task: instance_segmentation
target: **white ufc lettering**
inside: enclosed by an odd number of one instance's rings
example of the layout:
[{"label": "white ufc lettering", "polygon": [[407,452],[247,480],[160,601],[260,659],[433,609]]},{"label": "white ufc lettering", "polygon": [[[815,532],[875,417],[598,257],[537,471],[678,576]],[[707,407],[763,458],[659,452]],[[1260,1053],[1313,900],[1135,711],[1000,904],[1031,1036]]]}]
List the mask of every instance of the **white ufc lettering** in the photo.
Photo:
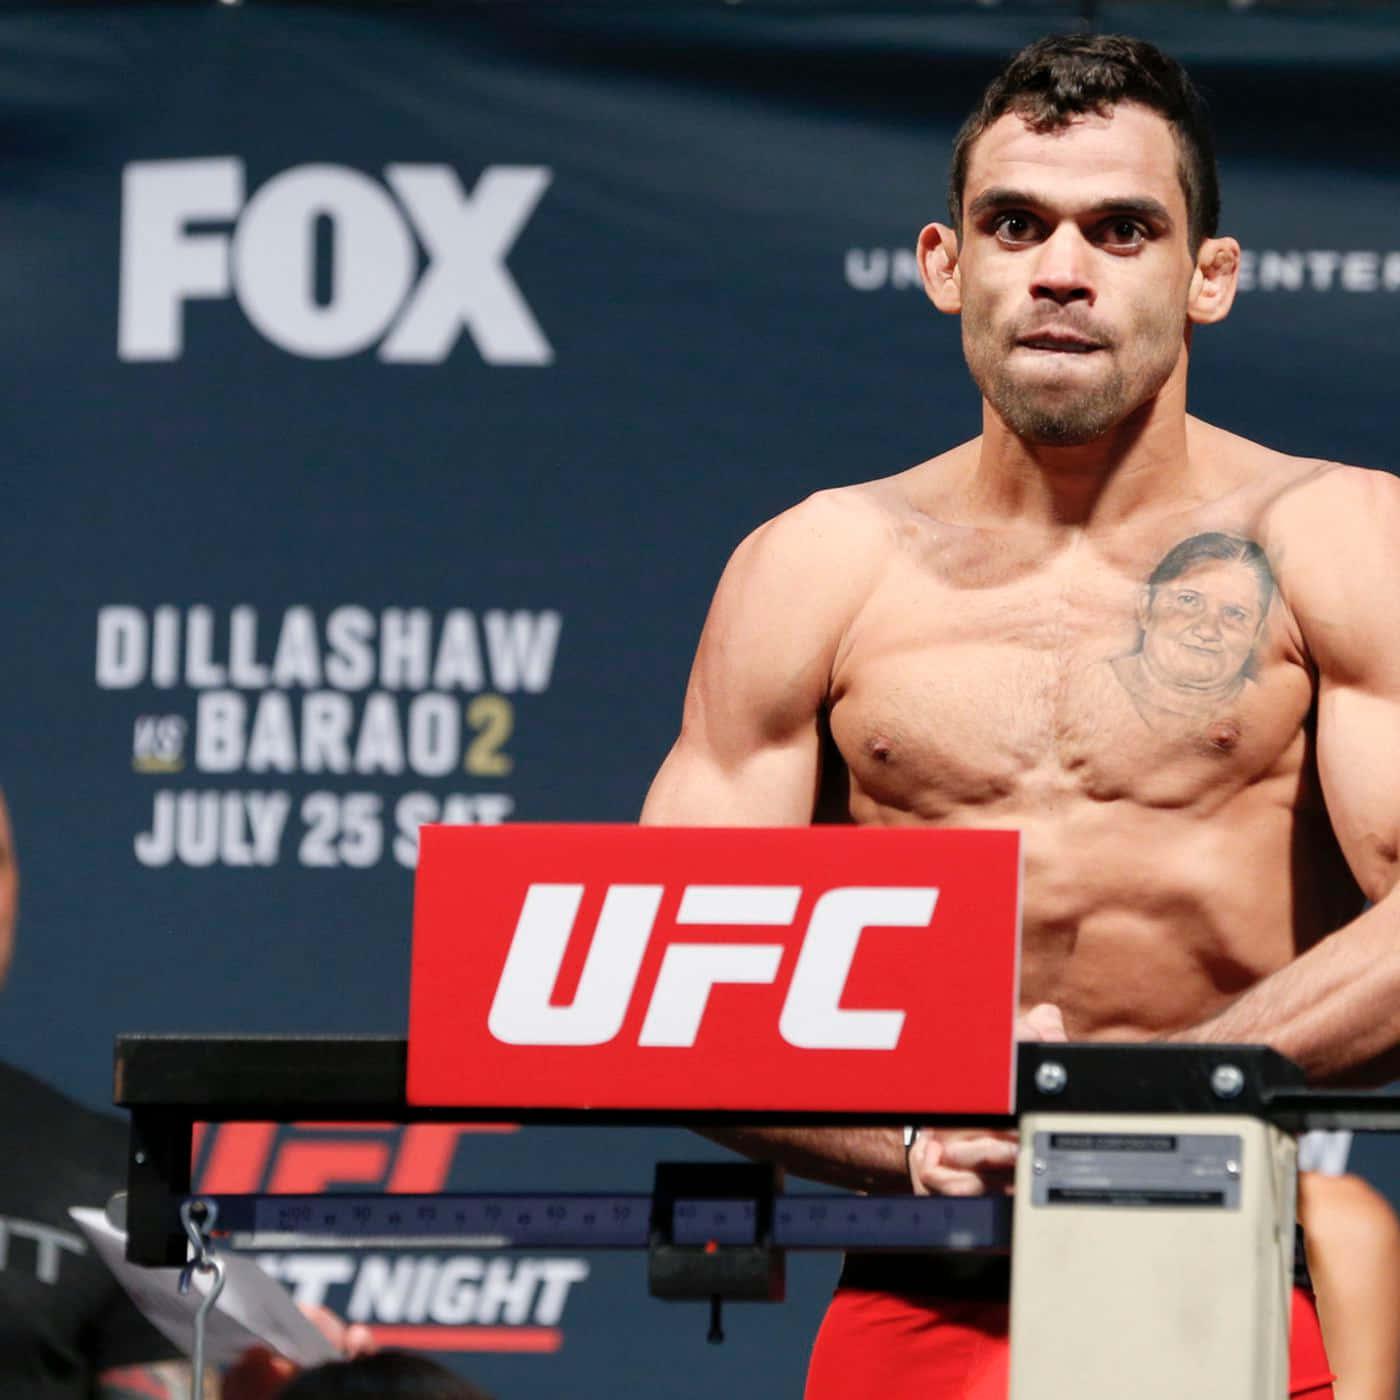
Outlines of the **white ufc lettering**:
[{"label": "white ufc lettering", "polygon": [[[528,890],[488,1017],[488,1028],[499,1041],[515,1045],[602,1045],[617,1038],[627,1014],[664,891],[660,885],[614,885],[607,890],[574,997],[567,1006],[550,1003],[585,890],[578,884],[534,884]],[[777,1028],[785,1041],[798,1048],[893,1050],[906,1019],[903,1009],[847,1009],[839,1005],[864,931],[872,927],[924,927],[931,921],[939,894],[936,888],[844,887],[826,892],[817,900],[799,950]],[[776,981],[786,944],[672,941],[666,948],[638,1039],[639,1046],[694,1046],[713,988],[722,984],[764,984]],[[677,926],[738,927],[791,927],[801,896],[801,887],[692,885],[684,889],[675,920]]]},{"label": "white ufc lettering", "polygon": [[[776,977],[783,950],[782,944],[747,945],[674,943],[666,950],[638,1044],[684,1046],[694,1044],[711,988],[720,983],[769,983]],[[790,926],[802,892],[797,886],[688,886],[683,893],[676,919],[678,925],[744,926]]]},{"label": "white ufc lettering", "polygon": [[549,1005],[584,889],[581,885],[534,884],[529,888],[487,1021],[494,1037],[508,1044],[596,1045],[611,1041],[620,1030],[662,894],[661,885],[613,886],[607,893],[573,1002],[567,1006]]},{"label": "white ufc lettering", "polygon": [[845,1010],[838,1006],[864,929],[870,926],[923,927],[931,922],[939,891],[933,888],[898,889],[849,887],[826,892],[816,904],[794,972],[779,1023],[780,1033],[789,1043],[805,1048],[833,1048],[894,1049],[906,1016],[902,1010]]},{"label": "white ufc lettering", "polygon": [[[545,166],[487,167],[469,194],[447,165],[390,164],[384,173],[388,188],[361,172],[330,164],[309,164],[282,171],[245,200],[244,163],[232,156],[207,159],[131,162],[123,172],[118,338],[119,358],[130,361],[174,360],[183,354],[185,302],[233,297],[263,337],[293,355],[333,359],[361,352],[379,341],[378,358],[397,363],[438,363],[447,357],[464,327],[484,360],[491,364],[544,365],[553,361],[553,350],[504,262],[553,177]],[[234,224],[232,233],[215,228],[192,232],[191,225]],[[327,278],[318,297],[317,274],[323,257]]]}]

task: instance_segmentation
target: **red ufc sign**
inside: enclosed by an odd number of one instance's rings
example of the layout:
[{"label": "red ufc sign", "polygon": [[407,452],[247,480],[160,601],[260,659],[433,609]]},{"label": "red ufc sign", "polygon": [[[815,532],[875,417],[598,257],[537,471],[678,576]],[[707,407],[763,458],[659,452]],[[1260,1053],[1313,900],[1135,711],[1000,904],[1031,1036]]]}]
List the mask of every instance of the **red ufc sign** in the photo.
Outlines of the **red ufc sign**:
[{"label": "red ufc sign", "polygon": [[504,825],[423,827],[416,883],[407,1094],[412,1104],[483,1108],[892,1113],[1010,1112],[1019,921],[1019,839],[1016,832],[832,827],[756,829]]}]

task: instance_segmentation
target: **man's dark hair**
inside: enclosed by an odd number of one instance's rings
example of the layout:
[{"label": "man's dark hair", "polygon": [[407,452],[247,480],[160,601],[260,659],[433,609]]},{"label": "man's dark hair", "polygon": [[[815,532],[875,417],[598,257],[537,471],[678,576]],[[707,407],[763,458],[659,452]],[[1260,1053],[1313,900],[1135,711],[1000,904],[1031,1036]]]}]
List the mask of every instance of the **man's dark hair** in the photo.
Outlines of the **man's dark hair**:
[{"label": "man's dark hair", "polygon": [[1275,585],[1271,569],[1263,549],[1255,541],[1221,532],[1205,532],[1184,539],[1164,555],[1147,580],[1149,596],[1162,584],[1175,580],[1201,563],[1209,561],[1237,561],[1245,564],[1254,571],[1258,585],[1262,612],[1267,612]]},{"label": "man's dark hair", "polygon": [[1219,189],[1213,142],[1202,99],[1183,68],[1151,44],[1129,36],[1072,34],[1042,38],[1018,52],[984,92],[981,102],[964,123],[955,141],[949,179],[949,206],[954,226],[961,229],[963,195],[972,145],[998,118],[1012,111],[1038,133],[1059,130],[1084,113],[1105,113],[1121,102],[1136,103],[1162,115],[1174,129],[1179,151],[1178,170],[1187,205],[1192,249],[1217,232],[1219,213]]},{"label": "man's dark hair", "polygon": [[396,1350],[391,1350],[325,1364],[302,1372],[285,1388],[277,1393],[280,1400],[342,1400],[346,1397],[359,1397],[363,1400],[386,1400],[412,1397],[416,1400],[491,1400],[483,1390],[429,1359]]}]

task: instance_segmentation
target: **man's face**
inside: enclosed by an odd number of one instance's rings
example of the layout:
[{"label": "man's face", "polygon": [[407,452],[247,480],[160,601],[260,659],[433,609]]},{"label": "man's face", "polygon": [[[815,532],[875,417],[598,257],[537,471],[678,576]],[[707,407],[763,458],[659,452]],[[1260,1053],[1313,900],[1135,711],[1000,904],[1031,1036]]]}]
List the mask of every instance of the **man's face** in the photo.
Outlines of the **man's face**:
[{"label": "man's face", "polygon": [[1253,568],[1238,560],[1210,560],[1192,567],[1177,578],[1159,584],[1153,590],[1141,620],[1144,634],[1142,654],[1149,671],[1159,680],[1178,689],[1197,691],[1224,688],[1241,677],[1250,659],[1265,615],[1259,580]]},{"label": "man's face", "polygon": [[959,265],[963,346],[970,371],[981,392],[1014,433],[1032,442],[1066,446],[1094,440],[1158,393],[1182,355],[1194,258],[1188,237],[1188,212],[1178,173],[1178,145],[1169,123],[1151,110],[1129,103],[1104,116],[1088,114],[1059,130],[1036,134],[1015,114],[1002,115],[972,147],[964,193]]}]

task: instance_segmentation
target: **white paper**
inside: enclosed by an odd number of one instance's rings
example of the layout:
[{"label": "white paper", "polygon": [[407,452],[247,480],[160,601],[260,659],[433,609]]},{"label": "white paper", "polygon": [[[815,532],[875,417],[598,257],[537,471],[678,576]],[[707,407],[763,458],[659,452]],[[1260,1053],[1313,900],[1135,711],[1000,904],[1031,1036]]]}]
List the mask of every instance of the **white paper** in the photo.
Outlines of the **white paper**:
[{"label": "white paper", "polygon": [[[285,1288],[249,1258],[219,1251],[225,1271],[224,1285],[205,1322],[205,1364],[223,1367],[232,1363],[251,1346],[270,1347],[304,1368],[337,1358],[337,1351],[295,1305]],[[174,1267],[150,1268],[129,1263],[125,1257],[126,1233],[112,1226],[102,1210],[74,1206],[68,1211],[90,1240],[98,1254],[150,1322],[187,1355],[193,1350],[194,1313],[213,1283],[213,1275],[196,1270],[188,1293],[180,1294],[178,1285],[181,1269]]]}]

